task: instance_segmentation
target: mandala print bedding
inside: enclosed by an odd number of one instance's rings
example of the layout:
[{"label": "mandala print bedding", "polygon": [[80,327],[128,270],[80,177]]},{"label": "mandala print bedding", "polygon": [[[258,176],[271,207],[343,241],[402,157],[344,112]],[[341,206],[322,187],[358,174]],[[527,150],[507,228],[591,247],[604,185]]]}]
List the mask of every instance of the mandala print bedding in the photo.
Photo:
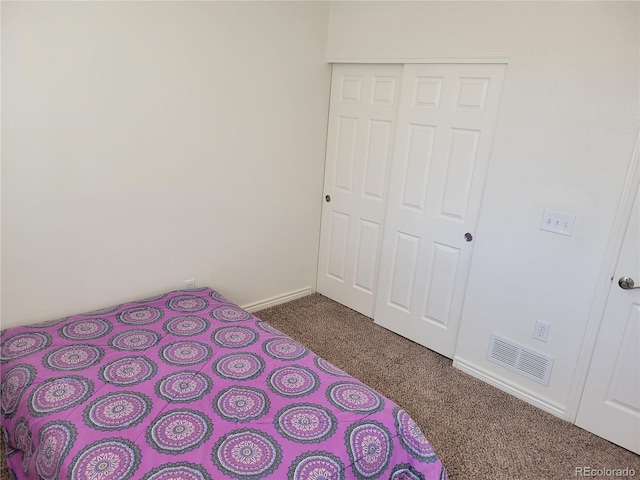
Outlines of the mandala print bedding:
[{"label": "mandala print bedding", "polygon": [[448,478],[445,469],[415,422],[400,407],[254,316],[231,303],[211,288],[176,292],[99,311],[3,331],[0,338],[2,424],[11,472],[17,479],[111,480],[116,479],[170,480],[239,479],[346,480],[350,479],[441,480]]}]

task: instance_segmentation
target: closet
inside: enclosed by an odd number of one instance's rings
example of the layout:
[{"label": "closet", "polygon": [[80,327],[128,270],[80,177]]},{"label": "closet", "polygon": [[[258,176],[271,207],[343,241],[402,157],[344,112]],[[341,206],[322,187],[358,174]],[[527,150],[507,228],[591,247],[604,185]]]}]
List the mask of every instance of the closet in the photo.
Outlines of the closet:
[{"label": "closet", "polygon": [[333,66],[317,286],[319,292],[372,318],[379,324],[450,358],[454,353],[476,228],[506,65],[474,63],[424,64],[337,64]]}]

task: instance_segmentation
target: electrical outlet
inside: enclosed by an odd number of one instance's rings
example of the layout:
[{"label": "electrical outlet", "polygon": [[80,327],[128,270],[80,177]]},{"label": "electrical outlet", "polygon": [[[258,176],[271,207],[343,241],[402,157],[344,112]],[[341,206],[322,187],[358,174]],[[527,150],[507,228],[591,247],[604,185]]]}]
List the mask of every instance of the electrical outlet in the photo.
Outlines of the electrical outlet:
[{"label": "electrical outlet", "polygon": [[185,289],[189,290],[191,289],[195,289],[196,284],[195,279],[189,279],[184,281],[185,287]]},{"label": "electrical outlet", "polygon": [[536,323],[533,338],[534,338],[543,342],[547,342],[548,337],[550,328],[550,324],[539,319]]}]

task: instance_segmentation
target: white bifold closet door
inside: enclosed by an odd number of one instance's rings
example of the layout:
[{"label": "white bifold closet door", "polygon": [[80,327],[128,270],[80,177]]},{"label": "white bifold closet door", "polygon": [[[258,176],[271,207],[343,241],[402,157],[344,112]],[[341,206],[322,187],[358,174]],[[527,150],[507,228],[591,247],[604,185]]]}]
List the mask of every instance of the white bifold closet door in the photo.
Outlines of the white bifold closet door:
[{"label": "white bifold closet door", "polygon": [[375,314],[375,322],[450,358],[454,354],[475,233],[506,66],[474,64],[434,64],[430,65],[406,65],[404,69],[394,153],[391,172]]},{"label": "white bifold closet door", "polygon": [[402,70],[402,65],[340,65],[333,66],[325,173],[324,188],[317,284],[317,291],[369,317],[373,317],[377,277],[385,211],[387,179],[392,151]]}]

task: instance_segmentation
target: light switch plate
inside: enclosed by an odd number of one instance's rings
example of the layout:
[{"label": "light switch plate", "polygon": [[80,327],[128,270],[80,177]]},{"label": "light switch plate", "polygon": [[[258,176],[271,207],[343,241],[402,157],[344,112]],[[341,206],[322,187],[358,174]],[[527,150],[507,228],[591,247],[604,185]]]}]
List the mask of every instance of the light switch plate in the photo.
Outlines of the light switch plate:
[{"label": "light switch plate", "polygon": [[547,210],[545,209],[540,227],[541,231],[542,230],[563,235],[570,236],[572,235],[575,219],[575,215],[568,214]]}]

